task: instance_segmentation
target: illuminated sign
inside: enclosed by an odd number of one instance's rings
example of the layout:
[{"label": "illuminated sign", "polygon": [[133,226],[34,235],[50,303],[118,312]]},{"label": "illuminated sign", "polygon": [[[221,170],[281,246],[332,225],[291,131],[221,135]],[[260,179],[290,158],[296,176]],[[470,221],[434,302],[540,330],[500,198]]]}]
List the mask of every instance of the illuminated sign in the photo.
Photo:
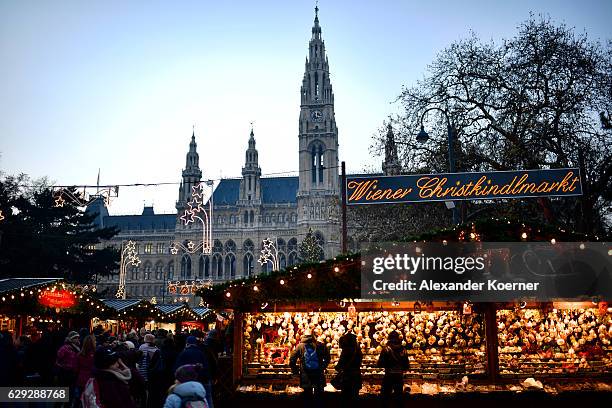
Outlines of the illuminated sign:
[{"label": "illuminated sign", "polygon": [[347,205],[419,202],[465,200],[476,200],[529,197],[558,196],[573,196],[582,195],[579,169],[564,169],[485,172],[390,176],[365,176],[347,177],[346,188]]},{"label": "illuminated sign", "polygon": [[183,281],[185,282],[177,281],[168,283],[168,293],[172,295],[186,295],[195,294],[197,290],[207,288],[212,286],[212,280],[208,279],[209,280],[203,280]]},{"label": "illuminated sign", "polygon": [[76,305],[76,299],[74,295],[69,291],[65,290],[57,290],[53,291],[49,290],[45,290],[40,293],[39,299],[39,303],[44,306],[52,308],[68,308],[72,307]]}]

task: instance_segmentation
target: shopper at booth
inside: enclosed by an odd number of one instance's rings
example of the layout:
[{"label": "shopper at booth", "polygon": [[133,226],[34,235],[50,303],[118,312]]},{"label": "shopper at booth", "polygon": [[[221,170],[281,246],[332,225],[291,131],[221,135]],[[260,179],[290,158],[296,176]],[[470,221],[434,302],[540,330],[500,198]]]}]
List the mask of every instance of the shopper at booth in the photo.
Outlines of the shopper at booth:
[{"label": "shopper at booth", "polygon": [[381,393],[383,401],[383,406],[388,406],[391,401],[394,401],[397,406],[402,406],[403,388],[403,375],[404,371],[408,370],[409,366],[408,354],[402,344],[400,334],[396,331],[392,331],[388,336],[388,340],[379,357],[377,366],[385,369],[385,373],[382,384]]},{"label": "shopper at booth", "polygon": [[339,343],[341,350],[340,356],[335,368],[338,373],[341,387],[341,394],[344,404],[355,403],[358,399],[359,391],[362,385],[362,379],[360,370],[362,359],[362,353],[358,344],[356,336],[352,333],[348,333],[340,338]]},{"label": "shopper at booth", "polygon": [[299,345],[295,348],[290,357],[290,366],[295,375],[300,375],[300,386],[303,390],[303,396],[305,405],[310,406],[313,404],[321,404],[325,385],[325,371],[330,361],[330,354],[325,345],[316,341],[310,331],[306,331],[302,337]]}]

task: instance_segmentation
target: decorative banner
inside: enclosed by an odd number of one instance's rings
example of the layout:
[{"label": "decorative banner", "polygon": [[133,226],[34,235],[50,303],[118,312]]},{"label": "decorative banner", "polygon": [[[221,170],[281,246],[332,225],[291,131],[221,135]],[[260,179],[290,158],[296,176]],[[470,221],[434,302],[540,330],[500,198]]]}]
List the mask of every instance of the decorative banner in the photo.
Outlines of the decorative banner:
[{"label": "decorative banner", "polygon": [[536,170],[460,173],[452,173],[417,175],[347,177],[347,205],[396,203],[465,200],[475,200],[509,198],[555,196],[573,196],[582,195],[579,169],[553,169],[551,170]]},{"label": "decorative banner", "polygon": [[72,307],[76,305],[76,299],[74,295],[69,291],[65,290],[57,290],[53,291],[49,290],[45,290],[40,293],[39,299],[39,303],[44,306],[52,308],[68,308]]}]

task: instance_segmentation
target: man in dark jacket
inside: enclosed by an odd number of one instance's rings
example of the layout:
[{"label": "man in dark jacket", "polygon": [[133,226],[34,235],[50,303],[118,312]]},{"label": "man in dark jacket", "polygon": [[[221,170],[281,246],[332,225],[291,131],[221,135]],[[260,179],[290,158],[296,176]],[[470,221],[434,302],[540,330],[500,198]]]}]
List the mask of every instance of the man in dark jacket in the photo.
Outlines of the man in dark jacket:
[{"label": "man in dark jacket", "polygon": [[401,342],[400,334],[396,331],[392,331],[388,336],[387,345],[380,354],[377,366],[385,369],[385,373],[382,384],[381,393],[383,401],[383,406],[388,406],[390,400],[394,400],[397,406],[402,406],[403,388],[403,374],[409,367],[409,362],[407,353]]},{"label": "man in dark jacket", "polygon": [[302,337],[300,344],[295,348],[290,357],[290,366],[295,375],[300,375],[300,387],[304,390],[303,393],[304,402],[306,406],[312,406],[313,402],[321,405],[323,394],[323,390],[326,384],[325,377],[325,371],[330,361],[330,354],[325,345],[316,341],[310,331],[306,331]]}]

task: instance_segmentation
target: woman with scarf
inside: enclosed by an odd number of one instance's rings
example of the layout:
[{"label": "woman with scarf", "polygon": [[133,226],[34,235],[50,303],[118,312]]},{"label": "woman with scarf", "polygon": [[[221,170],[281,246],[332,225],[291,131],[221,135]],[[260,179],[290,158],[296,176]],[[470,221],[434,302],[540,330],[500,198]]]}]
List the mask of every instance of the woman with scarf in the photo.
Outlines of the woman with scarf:
[{"label": "woman with scarf", "polygon": [[[108,348],[102,347],[95,351],[93,378],[87,384],[82,397],[83,407],[97,406],[101,406],[105,408],[138,408],[131,393],[130,384],[132,377],[132,372],[121,360],[118,353]],[[96,403],[91,402],[95,399]]]},{"label": "woman with scarf", "polygon": [[396,331],[392,331],[388,336],[387,343],[380,355],[377,366],[385,369],[385,373],[382,384],[381,393],[384,407],[388,406],[391,399],[399,406],[402,406],[403,388],[403,374],[409,367],[409,362],[406,350],[402,344],[400,334]]}]

